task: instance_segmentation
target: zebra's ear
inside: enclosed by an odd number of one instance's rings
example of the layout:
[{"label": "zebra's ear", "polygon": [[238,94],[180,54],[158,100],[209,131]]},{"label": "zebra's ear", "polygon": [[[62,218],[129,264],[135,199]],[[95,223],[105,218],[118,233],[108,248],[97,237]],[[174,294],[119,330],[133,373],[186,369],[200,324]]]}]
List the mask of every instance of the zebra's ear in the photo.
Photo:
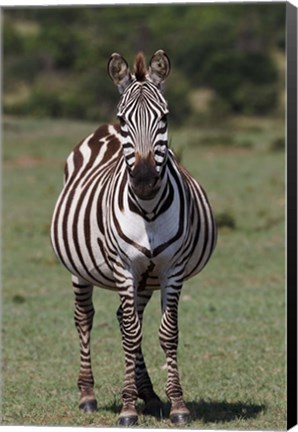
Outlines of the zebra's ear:
[{"label": "zebra's ear", "polygon": [[110,58],[108,64],[108,73],[113,82],[117,85],[120,93],[122,93],[132,80],[131,74],[127,63],[125,59],[117,53],[113,53]]},{"label": "zebra's ear", "polygon": [[160,86],[165,80],[168,76],[170,72],[170,68],[171,68],[169,59],[163,50],[159,50],[155,52],[155,53],[152,57],[149,64],[149,76],[155,85]]}]

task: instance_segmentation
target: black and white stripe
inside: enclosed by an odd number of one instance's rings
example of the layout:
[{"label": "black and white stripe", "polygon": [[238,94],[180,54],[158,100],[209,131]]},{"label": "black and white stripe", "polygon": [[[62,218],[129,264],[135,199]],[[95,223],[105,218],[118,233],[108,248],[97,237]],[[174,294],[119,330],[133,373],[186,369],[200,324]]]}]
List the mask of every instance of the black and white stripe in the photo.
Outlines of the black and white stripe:
[{"label": "black and white stripe", "polygon": [[52,222],[51,235],[53,247],[56,255],[73,276],[73,286],[75,297],[75,322],[79,333],[81,345],[81,365],[78,383],[81,393],[80,407],[86,411],[97,409],[93,390],[94,380],[92,375],[90,349],[90,336],[94,311],[92,300],[93,285],[117,291],[121,302],[117,315],[121,331],[125,356],[125,377],[122,395],[123,407],[120,416],[120,424],[133,425],[137,419],[135,404],[138,396],[145,401],[145,412],[160,415],[161,403],[154,391],[146,367],[141,349],[143,312],[154,290],[161,290],[162,317],[159,335],[161,345],[167,358],[168,376],[166,391],[172,405],[170,416],[174,423],[184,423],[190,418],[183,400],[177,365],[178,328],[177,321],[177,308],[183,281],[201,271],[208,261],[216,243],[216,232],[212,211],[205,193],[201,187],[187,171],[180,166],[168,146],[167,133],[167,104],[160,90],[160,86],[169,73],[169,60],[161,49],[152,58],[147,71],[142,54],[136,56],[135,73],[131,74],[124,59],[115,53],[109,63],[109,74],[122,93],[118,109],[119,125],[103,125],[78,145],[68,157],[65,167],[64,186],[56,205]]},{"label": "black and white stripe", "polygon": [[148,81],[143,83],[140,91],[140,86],[138,82],[133,83],[123,96],[122,100],[118,107],[118,115],[121,125],[121,131],[123,139],[123,148],[125,159],[130,169],[132,169],[135,163],[135,153],[137,152],[145,158],[152,149],[153,151],[157,172],[160,172],[162,166],[167,154],[167,117],[168,111],[166,102],[163,97],[154,84]]}]

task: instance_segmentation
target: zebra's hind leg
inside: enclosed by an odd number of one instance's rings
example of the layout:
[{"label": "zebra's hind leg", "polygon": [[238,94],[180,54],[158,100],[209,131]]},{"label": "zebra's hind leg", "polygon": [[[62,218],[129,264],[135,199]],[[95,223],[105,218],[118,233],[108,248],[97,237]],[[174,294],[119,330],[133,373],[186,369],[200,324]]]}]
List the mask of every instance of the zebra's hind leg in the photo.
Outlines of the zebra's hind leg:
[{"label": "zebra's hind leg", "polygon": [[187,408],[183,399],[183,394],[178,371],[177,359],[178,337],[178,305],[181,287],[179,284],[172,280],[172,284],[167,286],[166,289],[162,290],[162,318],[159,331],[160,342],[161,346],[165,353],[166,357],[168,374],[166,390],[166,393],[171,402],[170,419],[174,424],[184,424],[189,423],[191,419],[189,410]]},{"label": "zebra's hind leg", "polygon": [[72,280],[75,299],[75,306],[74,317],[75,323],[80,339],[80,369],[78,381],[78,385],[80,392],[80,397],[79,408],[85,412],[92,412],[97,410],[97,402],[94,395],[94,381],[91,364],[90,339],[94,313],[95,313],[92,300],[93,286],[82,280],[74,276]]},{"label": "zebra's hind leg", "polygon": [[[138,397],[144,401],[145,405],[142,412],[145,415],[150,415],[155,417],[159,419],[163,419],[163,408],[161,400],[155,392],[149,375],[147,369],[144,359],[141,347],[137,350],[136,359],[136,367],[135,372],[136,378],[136,382]],[[143,315],[144,310],[152,295],[152,291],[147,291],[143,292],[138,292],[137,299],[137,310],[140,324],[142,327]],[[121,333],[122,331],[122,317],[123,313],[122,306],[121,304],[117,312],[117,317],[119,322]]]}]

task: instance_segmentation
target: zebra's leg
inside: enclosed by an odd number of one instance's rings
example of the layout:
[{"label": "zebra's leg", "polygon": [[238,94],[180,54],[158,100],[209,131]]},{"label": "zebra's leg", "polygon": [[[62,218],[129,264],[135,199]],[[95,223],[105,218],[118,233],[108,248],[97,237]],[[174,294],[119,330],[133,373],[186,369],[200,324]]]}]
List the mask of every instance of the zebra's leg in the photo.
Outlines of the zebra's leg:
[{"label": "zebra's leg", "polygon": [[181,288],[181,283],[180,285],[173,283],[162,290],[162,317],[159,332],[160,344],[165,353],[166,357],[168,376],[167,380],[166,393],[171,402],[170,419],[174,424],[187,424],[190,420],[190,413],[183,400],[183,393],[180,381],[177,362],[178,334],[178,306]]},{"label": "zebra's leg", "polygon": [[[159,419],[163,417],[162,403],[160,399],[154,391],[152,383],[148,373],[146,365],[144,359],[141,346],[137,352],[136,359],[136,384],[138,393],[138,397],[144,401],[145,405],[143,409],[143,415],[151,415]],[[137,300],[137,308],[140,324],[142,328],[143,314],[144,310],[152,295],[153,291],[146,291],[144,292],[138,293]],[[121,331],[122,333],[122,315],[123,313],[122,306],[121,304],[117,312],[117,316],[119,323]]]},{"label": "zebra's leg", "polygon": [[[143,415],[151,415],[161,420],[163,416],[163,409],[161,400],[155,392],[149,375],[147,369],[144,359],[141,347],[137,353],[136,366],[136,381],[138,393],[138,397],[144,401],[145,405],[143,409]],[[137,306],[139,318],[141,326],[143,322],[143,316],[144,310],[146,306],[151,298],[153,293],[152,291],[144,291],[138,292],[137,299]]]},{"label": "zebra's leg", "polygon": [[74,317],[75,323],[80,339],[80,368],[78,381],[78,385],[80,392],[80,397],[79,408],[85,412],[92,412],[97,410],[97,402],[94,395],[94,380],[91,365],[90,338],[94,313],[95,313],[92,300],[93,286],[82,280],[74,276],[72,280],[75,299],[75,306]]},{"label": "zebra's leg", "polygon": [[142,411],[143,415],[150,415],[155,417],[160,420],[163,418],[163,406],[162,402],[158,396],[155,392],[149,375],[146,366],[141,348],[137,353],[136,368],[136,380],[138,393],[138,397],[144,401],[145,405]]},{"label": "zebra's leg", "polygon": [[[136,382],[136,357],[141,345],[142,335],[141,327],[137,311],[136,298],[133,285],[131,286],[119,291],[121,302],[122,315],[121,324],[122,343],[125,356],[125,371],[124,386],[122,392],[122,401],[123,403],[118,422],[120,426],[132,426],[136,424],[138,420],[138,415],[135,407],[138,394]],[[126,281],[132,278],[127,276]]]}]

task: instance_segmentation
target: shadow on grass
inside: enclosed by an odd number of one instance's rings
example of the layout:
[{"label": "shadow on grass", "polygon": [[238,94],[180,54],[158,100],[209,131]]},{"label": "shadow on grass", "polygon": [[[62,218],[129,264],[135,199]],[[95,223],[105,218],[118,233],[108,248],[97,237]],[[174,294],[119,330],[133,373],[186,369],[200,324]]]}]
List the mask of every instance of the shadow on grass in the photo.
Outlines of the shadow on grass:
[{"label": "shadow on grass", "polygon": [[205,423],[209,423],[230,422],[239,419],[245,420],[255,418],[262,412],[264,412],[266,408],[265,405],[260,405],[248,403],[239,402],[233,403],[229,403],[225,401],[207,401],[201,400],[197,402],[194,401],[187,403],[188,408],[191,412],[192,420],[199,420]]},{"label": "shadow on grass", "polygon": [[[202,400],[196,401],[185,402],[191,414],[192,421],[198,420],[204,423],[222,423],[231,422],[238,419],[244,420],[256,418],[258,415],[266,410],[266,406],[249,403],[238,402],[234,403],[229,403],[225,401],[209,401]],[[116,414],[120,414],[121,407],[118,403],[114,403],[103,408]],[[168,402],[163,404],[164,410],[164,417],[168,419],[170,410],[170,403]],[[138,410],[141,414],[143,404],[138,405]]]}]

